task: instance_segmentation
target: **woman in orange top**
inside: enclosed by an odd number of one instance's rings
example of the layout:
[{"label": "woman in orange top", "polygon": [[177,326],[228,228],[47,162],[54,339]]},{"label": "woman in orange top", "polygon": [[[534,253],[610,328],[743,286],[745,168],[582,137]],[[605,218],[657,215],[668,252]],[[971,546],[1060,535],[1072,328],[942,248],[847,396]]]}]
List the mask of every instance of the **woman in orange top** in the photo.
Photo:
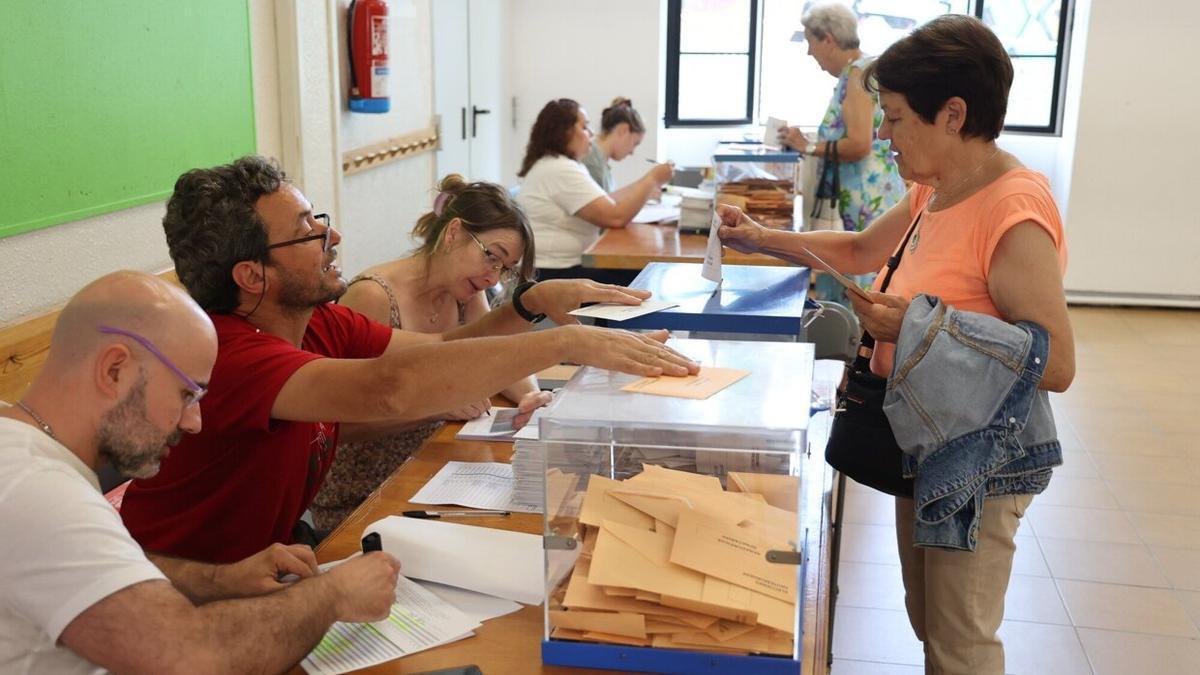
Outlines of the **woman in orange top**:
[{"label": "woman in orange top", "polygon": [[[886,294],[873,292],[869,302],[849,293],[862,324],[877,340],[871,370],[883,377],[890,375],[895,344],[910,298],[922,293],[938,296],[948,305],[1014,322],[1033,321],[1048,331],[1051,355],[1041,382],[1042,389],[1063,392],[1073,380],[1075,365],[1073,339],[1062,284],[1067,252],[1061,220],[1045,177],[1024,167],[1016,157],[998,148],[995,141],[1002,128],[1014,69],[997,37],[977,19],[964,16],[945,16],[926,24],[892,46],[863,74],[868,86],[878,91],[885,118],[878,137],[890,140],[901,175],[915,183],[905,198],[861,232],[787,232],[762,228],[733,207],[721,207],[723,244],[743,252],[760,251],[804,265],[815,265],[805,248],[846,274],[879,271],[920,216]],[[1014,535],[1032,495],[987,498],[976,552],[915,548],[912,543],[913,501],[897,496],[897,531],[909,618],[918,638],[925,643],[927,673],[1004,673],[1003,647],[996,633],[1003,617],[1003,603],[1015,550]]]}]

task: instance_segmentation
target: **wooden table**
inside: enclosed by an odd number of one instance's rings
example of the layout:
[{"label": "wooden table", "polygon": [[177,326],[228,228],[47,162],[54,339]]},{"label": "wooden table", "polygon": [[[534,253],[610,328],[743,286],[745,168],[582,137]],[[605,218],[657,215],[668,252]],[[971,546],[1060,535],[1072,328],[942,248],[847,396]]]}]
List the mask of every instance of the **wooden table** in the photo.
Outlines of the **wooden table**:
[{"label": "wooden table", "polygon": [[[363,671],[370,673],[414,673],[471,664],[479,666],[486,675],[545,673],[610,673],[614,671],[548,666],[541,663],[541,643],[544,628],[542,607],[527,606],[517,612],[488,621],[475,630],[476,636],[382,664]],[[410,509],[423,509],[425,505],[412,505],[408,500],[448,461],[511,461],[513,444],[454,440],[459,424],[448,424],[427,442],[321,544],[316,553],[320,563],[340,559],[358,551],[365,527],[379,518]],[[814,416],[809,431],[810,452],[807,459],[804,488],[810,556],[806,570],[803,605],[803,651],[801,673],[807,675],[827,674],[830,551],[828,547],[831,477],[823,458],[823,448],[828,435],[829,419],[825,412]],[[542,515],[515,513],[508,517],[472,519],[471,524],[537,534],[543,531]]]},{"label": "wooden table", "polygon": [[[707,244],[707,234],[681,234],[676,226],[633,223],[623,228],[607,229],[598,240],[583,253],[582,265],[591,268],[640,270],[651,262],[703,262]],[[790,266],[787,262],[760,253],[746,254],[726,248],[723,263],[743,265]]]}]

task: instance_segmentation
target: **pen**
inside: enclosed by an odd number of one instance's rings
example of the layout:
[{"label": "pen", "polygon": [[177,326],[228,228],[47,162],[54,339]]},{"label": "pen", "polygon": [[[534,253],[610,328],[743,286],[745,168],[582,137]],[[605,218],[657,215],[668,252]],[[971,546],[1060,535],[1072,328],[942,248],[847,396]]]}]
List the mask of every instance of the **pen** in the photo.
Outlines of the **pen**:
[{"label": "pen", "polygon": [[435,519],[445,517],[470,517],[493,516],[509,516],[511,511],[497,510],[448,511],[435,511],[412,510],[405,511],[401,514],[406,517],[424,519]]}]

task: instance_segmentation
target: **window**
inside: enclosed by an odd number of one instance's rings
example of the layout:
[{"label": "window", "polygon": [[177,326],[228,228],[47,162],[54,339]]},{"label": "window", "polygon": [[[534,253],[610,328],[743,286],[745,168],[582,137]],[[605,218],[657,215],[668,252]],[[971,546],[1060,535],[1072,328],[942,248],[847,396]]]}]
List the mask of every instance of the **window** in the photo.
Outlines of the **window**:
[{"label": "window", "polygon": [[666,126],[720,126],[751,123],[753,119],[757,32],[758,0],[669,0],[666,115]]},{"label": "window", "polygon": [[[748,124],[772,115],[806,127],[819,125],[835,82],[808,57],[806,43],[791,41],[805,8],[815,3],[792,0],[762,0],[761,8],[753,1],[671,0],[668,18],[667,126]],[[863,52],[877,55],[918,26],[944,13],[974,14],[995,32],[1013,59],[1014,75],[1005,129],[1011,131],[1059,134],[1065,61],[1073,3],[1069,0],[842,0],[859,15],[858,31]],[[692,72],[686,82],[680,64],[694,57],[713,57],[718,54],[725,59],[741,58],[736,69],[730,59],[724,69],[709,65]],[[735,42],[731,37],[744,35],[743,28],[752,32],[747,41],[736,40],[738,46],[746,45],[750,52],[736,51],[720,41]],[[755,24],[760,23],[758,56],[761,65],[755,73]],[[736,116],[730,109],[741,104],[740,92],[746,92],[745,112]]]}]

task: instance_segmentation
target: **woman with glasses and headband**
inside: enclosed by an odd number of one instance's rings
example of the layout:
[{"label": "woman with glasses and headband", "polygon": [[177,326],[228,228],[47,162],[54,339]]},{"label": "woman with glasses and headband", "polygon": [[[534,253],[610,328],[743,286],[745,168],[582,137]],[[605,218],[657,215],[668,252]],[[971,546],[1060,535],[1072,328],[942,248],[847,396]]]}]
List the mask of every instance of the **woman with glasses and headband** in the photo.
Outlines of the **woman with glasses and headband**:
[{"label": "woman with glasses and headband", "polygon": [[[428,333],[441,333],[486,314],[490,309],[485,291],[500,282],[511,284],[529,279],[533,274],[534,244],[528,221],[503,187],[483,182],[467,183],[460,175],[452,174],[442,179],[432,210],[419,218],[412,234],[422,243],[413,255],[371,267],[351,280],[348,290],[339,303],[395,328]],[[470,420],[488,411],[491,403],[484,400],[398,431],[395,435],[364,442],[342,444],[325,482],[310,508],[319,531],[333,528],[347,516],[446,420]],[[516,402],[539,392],[535,378],[529,376],[499,393]]]}]

